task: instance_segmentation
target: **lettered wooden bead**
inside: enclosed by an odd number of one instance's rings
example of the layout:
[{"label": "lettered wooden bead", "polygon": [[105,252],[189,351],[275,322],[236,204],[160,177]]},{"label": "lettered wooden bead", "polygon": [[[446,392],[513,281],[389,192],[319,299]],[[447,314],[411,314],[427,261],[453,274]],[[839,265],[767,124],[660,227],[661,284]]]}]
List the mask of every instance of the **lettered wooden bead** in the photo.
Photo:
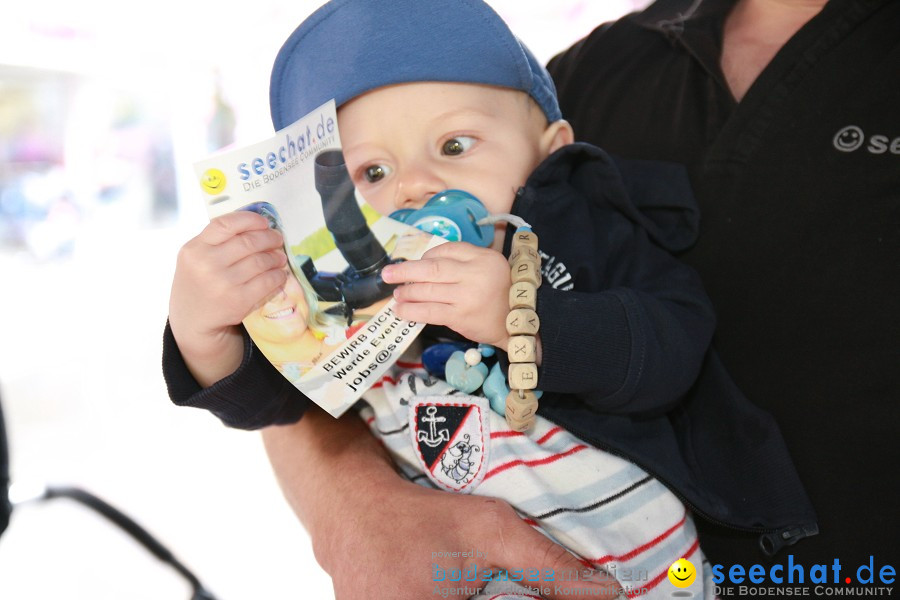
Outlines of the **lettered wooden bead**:
[{"label": "lettered wooden bead", "polygon": [[531,283],[537,287],[540,287],[541,279],[540,266],[532,261],[524,258],[511,265],[511,279],[513,283],[525,281]]},{"label": "lettered wooden bead", "polygon": [[516,248],[514,247],[511,251],[509,259],[510,265],[516,260],[523,256],[527,256],[536,261],[540,261],[540,255],[536,249],[526,246],[521,246]]},{"label": "lettered wooden bead", "polygon": [[535,389],[537,385],[538,374],[537,367],[534,363],[510,363],[508,370],[509,388],[516,390],[528,390]]},{"label": "lettered wooden bead", "polygon": [[533,427],[536,421],[535,415],[523,420],[508,416],[506,417],[507,423],[512,430],[522,433],[525,433]]},{"label": "lettered wooden bead", "polygon": [[532,251],[529,249],[524,249],[511,254],[508,262],[512,266],[525,262],[536,265],[540,265],[541,261],[540,257],[537,253]]},{"label": "lettered wooden bead", "polygon": [[509,294],[509,309],[526,308],[536,310],[536,299],[537,287],[532,283],[524,281],[512,283]]},{"label": "lettered wooden bead", "polygon": [[540,325],[537,313],[531,309],[513,309],[507,314],[506,324],[507,332],[511,335],[536,335]]},{"label": "lettered wooden bead", "polygon": [[530,391],[523,391],[520,397],[520,390],[513,390],[507,395],[505,412],[507,417],[511,417],[520,420],[522,420],[534,415],[538,407],[538,401],[536,395]]},{"label": "lettered wooden bead", "polygon": [[538,246],[538,236],[532,231],[516,231],[513,237],[511,246],[513,250],[523,247],[531,248],[537,252]]},{"label": "lettered wooden bead", "polygon": [[534,363],[536,360],[536,338],[532,336],[519,335],[521,336],[513,336],[509,338],[507,349],[508,358],[511,363]]}]

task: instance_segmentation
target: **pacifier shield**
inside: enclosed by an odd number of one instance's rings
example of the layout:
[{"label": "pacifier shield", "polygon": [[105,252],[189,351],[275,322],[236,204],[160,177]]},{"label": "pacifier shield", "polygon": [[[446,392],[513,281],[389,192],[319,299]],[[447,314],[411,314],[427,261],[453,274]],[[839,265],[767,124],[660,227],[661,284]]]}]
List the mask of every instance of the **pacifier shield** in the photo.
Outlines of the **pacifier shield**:
[{"label": "pacifier shield", "polygon": [[479,221],[489,216],[487,209],[474,195],[461,190],[447,190],[434,195],[420,209],[403,209],[393,212],[389,217],[450,241],[463,241],[487,248],[493,242],[494,228],[491,224],[480,225]]}]

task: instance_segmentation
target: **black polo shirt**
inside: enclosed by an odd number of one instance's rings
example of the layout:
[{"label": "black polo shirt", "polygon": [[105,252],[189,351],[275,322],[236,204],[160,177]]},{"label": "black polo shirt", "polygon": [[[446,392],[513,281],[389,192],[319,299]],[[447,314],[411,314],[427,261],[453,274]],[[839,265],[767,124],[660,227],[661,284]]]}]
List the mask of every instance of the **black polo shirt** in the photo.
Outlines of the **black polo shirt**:
[{"label": "black polo shirt", "polygon": [[[896,468],[900,461],[900,1],[833,0],[785,45],[738,104],[730,94],[719,66],[722,26],[732,0],[662,0],[644,11],[603,27],[550,63],[565,117],[574,125],[576,137],[627,158],[656,159],[685,163],[701,206],[701,232],[698,243],[681,257],[699,271],[720,318],[714,342],[727,368],[746,395],[777,418],[819,516],[820,534],[781,552],[776,562],[793,553],[795,563],[831,565],[837,557],[849,577],[873,555],[876,572],[884,563],[900,569],[900,486]],[[703,546],[713,564],[765,562],[752,537],[703,524]]]}]

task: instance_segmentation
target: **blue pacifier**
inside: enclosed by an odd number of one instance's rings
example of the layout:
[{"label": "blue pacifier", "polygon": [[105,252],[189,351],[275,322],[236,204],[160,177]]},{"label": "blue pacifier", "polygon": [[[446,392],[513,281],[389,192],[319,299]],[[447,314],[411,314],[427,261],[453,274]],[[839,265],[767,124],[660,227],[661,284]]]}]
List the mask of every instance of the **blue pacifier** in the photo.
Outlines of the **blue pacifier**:
[{"label": "blue pacifier", "polygon": [[493,224],[479,225],[479,221],[489,216],[487,209],[475,196],[464,191],[452,189],[441,192],[433,196],[420,209],[403,209],[393,212],[389,217],[449,241],[465,241],[481,247],[489,247],[493,240],[494,230]]}]

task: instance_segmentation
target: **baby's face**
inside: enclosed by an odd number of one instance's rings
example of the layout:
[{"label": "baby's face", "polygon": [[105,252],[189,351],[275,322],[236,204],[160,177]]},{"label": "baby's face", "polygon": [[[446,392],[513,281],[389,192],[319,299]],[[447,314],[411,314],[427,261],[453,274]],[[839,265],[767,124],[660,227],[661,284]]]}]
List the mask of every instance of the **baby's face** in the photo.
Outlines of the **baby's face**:
[{"label": "baby's face", "polygon": [[[378,89],[354,99],[338,109],[338,117],[344,155],[350,175],[361,194],[380,214],[387,215],[401,208],[419,208],[436,193],[448,189],[460,189],[477,196],[492,214],[509,212],[517,190],[536,166],[555,148],[546,134],[548,128],[545,116],[524,92],[471,84],[427,82],[396,85]],[[493,245],[502,246],[503,235],[497,235]]]}]

